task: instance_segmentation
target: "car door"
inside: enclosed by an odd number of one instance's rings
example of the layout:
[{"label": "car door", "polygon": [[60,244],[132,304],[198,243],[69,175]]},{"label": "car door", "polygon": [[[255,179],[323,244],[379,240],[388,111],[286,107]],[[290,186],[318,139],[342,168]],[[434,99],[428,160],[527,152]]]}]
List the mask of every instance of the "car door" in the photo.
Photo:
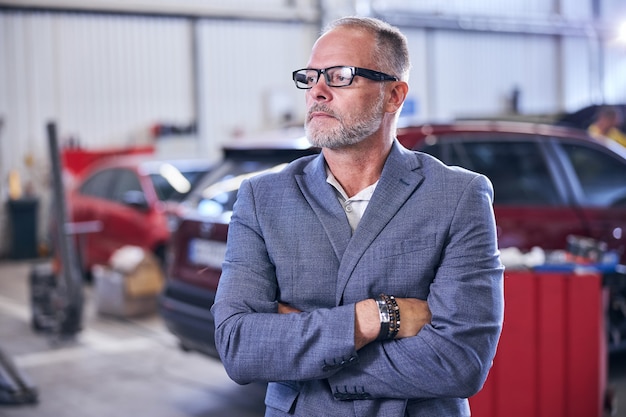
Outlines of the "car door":
[{"label": "car door", "polygon": [[104,229],[102,236],[102,243],[109,257],[118,249],[126,245],[134,245],[148,249],[147,244],[150,240],[152,227],[151,220],[152,209],[148,203],[145,191],[142,187],[140,178],[135,171],[124,168],[115,169],[115,177],[108,203],[108,208],[103,219]]},{"label": "car door", "polygon": [[69,220],[68,231],[74,235],[79,258],[83,271],[87,272],[93,264],[106,258],[106,253],[102,245],[100,237],[103,229],[103,218],[109,198],[115,175],[112,169],[103,169],[87,177],[70,196],[68,202]]},{"label": "car door", "polygon": [[494,189],[494,208],[500,248],[515,247],[526,250],[536,246],[550,250],[565,248],[567,234],[587,234],[580,213],[568,204],[566,191],[546,156],[541,140],[533,135],[520,135],[489,132],[487,133],[455,134],[441,137],[437,144],[424,148],[426,152],[431,153],[450,165],[458,165],[486,175],[492,182]]},{"label": "car door", "polygon": [[622,261],[626,261],[626,185],[626,159],[604,147],[594,143],[585,143],[563,142],[557,148],[563,151],[559,153],[564,164],[564,169],[570,178],[577,201],[592,238],[607,243],[609,248],[618,251],[622,256]]}]

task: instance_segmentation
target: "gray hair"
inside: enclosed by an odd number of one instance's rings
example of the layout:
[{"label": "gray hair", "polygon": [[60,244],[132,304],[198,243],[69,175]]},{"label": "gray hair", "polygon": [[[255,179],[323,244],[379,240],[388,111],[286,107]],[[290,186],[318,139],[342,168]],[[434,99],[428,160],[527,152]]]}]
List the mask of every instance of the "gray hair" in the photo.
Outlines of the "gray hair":
[{"label": "gray hair", "polygon": [[374,35],[376,42],[373,49],[373,57],[376,62],[380,62],[385,68],[381,68],[381,70],[397,77],[404,81],[408,81],[410,65],[410,61],[406,36],[400,32],[398,28],[378,19],[366,17],[356,17],[352,16],[338,19],[328,24],[321,33],[324,34],[334,29],[341,27],[351,27],[363,30]]}]

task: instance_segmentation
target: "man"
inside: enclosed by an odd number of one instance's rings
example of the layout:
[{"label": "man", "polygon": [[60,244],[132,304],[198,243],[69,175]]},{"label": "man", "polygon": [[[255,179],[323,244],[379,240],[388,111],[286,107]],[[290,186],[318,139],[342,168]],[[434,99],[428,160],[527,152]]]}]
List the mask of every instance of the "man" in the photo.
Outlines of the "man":
[{"label": "man", "polygon": [[618,108],[611,106],[601,106],[598,111],[594,122],[588,128],[589,135],[599,138],[609,138],[626,147],[626,134],[620,131],[619,127],[622,122],[622,115]]},{"label": "man", "polygon": [[503,271],[497,248],[491,185],[485,177],[457,168],[449,168],[430,156],[401,148],[395,137],[397,118],[408,90],[409,59],[406,38],[395,28],[374,18],[343,18],[331,25],[314,44],[307,68],[292,73],[296,86],[306,90],[306,129],[309,142],[323,150],[320,155],[298,159],[281,172],[256,177],[242,184],[229,228],[227,253],[213,311],[216,324],[216,344],[229,376],[238,383],[269,382],[265,400],[267,416],[470,416],[467,398],[482,388],[494,356],[503,318]]}]

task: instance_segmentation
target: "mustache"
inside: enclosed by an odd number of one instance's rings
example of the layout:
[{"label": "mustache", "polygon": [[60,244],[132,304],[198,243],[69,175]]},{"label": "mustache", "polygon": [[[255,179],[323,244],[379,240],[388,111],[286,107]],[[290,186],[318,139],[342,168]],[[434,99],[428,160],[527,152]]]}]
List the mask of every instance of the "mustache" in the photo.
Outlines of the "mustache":
[{"label": "mustache", "polygon": [[330,116],[337,118],[337,117],[334,111],[329,107],[323,104],[316,104],[307,110],[307,120],[310,120],[311,116],[312,113],[317,112],[322,112],[327,114]]}]

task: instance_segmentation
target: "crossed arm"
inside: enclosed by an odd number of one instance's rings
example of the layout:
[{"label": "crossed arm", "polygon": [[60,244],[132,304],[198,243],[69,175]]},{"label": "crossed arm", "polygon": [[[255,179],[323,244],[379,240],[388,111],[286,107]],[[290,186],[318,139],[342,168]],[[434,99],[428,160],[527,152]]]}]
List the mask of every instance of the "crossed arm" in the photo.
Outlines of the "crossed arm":
[{"label": "crossed arm", "polygon": [[[355,304],[355,326],[354,339],[355,349],[358,350],[377,339],[380,329],[380,321],[376,302],[372,299],[366,299]],[[413,298],[396,298],[400,310],[401,324],[396,339],[410,337],[417,335],[423,326],[431,322],[432,315],[426,301]],[[279,303],[278,308],[278,313],[282,314],[299,313],[302,311],[283,303]]]}]

